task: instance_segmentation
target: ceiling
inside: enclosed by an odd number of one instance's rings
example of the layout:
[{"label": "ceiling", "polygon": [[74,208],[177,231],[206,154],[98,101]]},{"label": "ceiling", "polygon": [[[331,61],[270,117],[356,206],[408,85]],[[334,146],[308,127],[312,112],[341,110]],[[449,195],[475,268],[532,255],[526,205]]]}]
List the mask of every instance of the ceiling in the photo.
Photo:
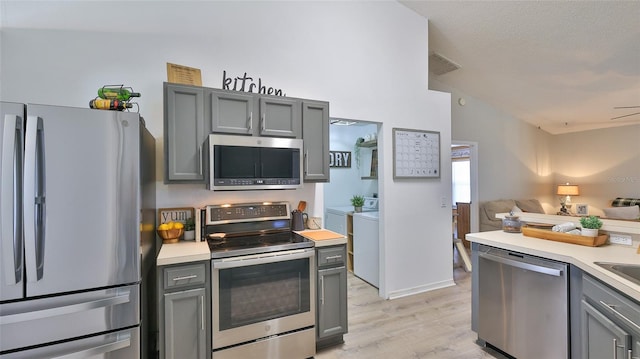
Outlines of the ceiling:
[{"label": "ceiling", "polygon": [[614,110],[614,107],[640,106],[640,1],[399,1],[403,4],[429,19],[429,50],[457,64],[459,69],[439,75],[430,74],[430,78],[489,104],[505,113],[539,127],[552,134],[556,134],[640,123],[640,114],[612,120],[611,118],[640,112],[640,107]]},{"label": "ceiling", "polygon": [[[613,109],[620,106],[640,106],[640,1],[452,1],[399,1],[429,19],[429,50],[459,65],[459,69],[439,75],[431,74],[430,78],[489,104],[507,114],[530,123],[554,134],[633,124],[640,124],[640,114],[614,120],[610,118],[640,112],[640,108]],[[117,1],[24,1],[0,0],[0,27],[97,30],[118,28],[110,22],[100,21],[103,15],[124,4]],[[162,31],[168,22],[156,16],[153,22],[140,23],[139,19],[148,1],[126,2],[127,11],[119,15],[120,22],[153,31]],[[161,9],[171,9],[170,2],[159,2],[154,11],[161,15]],[[180,2],[180,8],[190,5],[203,6],[208,1]]]}]

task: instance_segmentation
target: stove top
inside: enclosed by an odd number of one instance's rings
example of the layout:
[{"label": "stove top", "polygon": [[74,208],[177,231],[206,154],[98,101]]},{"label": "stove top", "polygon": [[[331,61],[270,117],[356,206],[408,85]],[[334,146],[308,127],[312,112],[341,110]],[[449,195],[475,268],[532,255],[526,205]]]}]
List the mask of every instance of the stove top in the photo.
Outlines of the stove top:
[{"label": "stove top", "polygon": [[284,232],[237,236],[221,238],[209,238],[207,239],[211,254],[212,259],[233,257],[245,255],[266,253],[280,251],[314,247],[314,242],[296,233],[289,231]]}]

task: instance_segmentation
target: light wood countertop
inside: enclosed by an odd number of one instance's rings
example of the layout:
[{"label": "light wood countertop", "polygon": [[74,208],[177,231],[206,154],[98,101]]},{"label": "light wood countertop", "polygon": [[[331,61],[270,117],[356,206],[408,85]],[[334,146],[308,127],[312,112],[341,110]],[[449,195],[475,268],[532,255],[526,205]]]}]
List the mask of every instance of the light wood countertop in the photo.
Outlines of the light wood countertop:
[{"label": "light wood countertop", "polygon": [[589,247],[524,236],[520,233],[508,233],[501,231],[492,231],[488,232],[472,233],[466,235],[467,240],[473,242],[555,260],[575,265],[585,272],[599,279],[640,302],[640,286],[599,266],[594,262],[608,262],[628,264],[640,264],[640,254],[635,253],[639,244],[637,241],[631,246],[609,244],[598,247]]},{"label": "light wood countertop", "polygon": [[158,266],[206,260],[211,260],[211,255],[207,241],[180,241],[177,243],[167,244],[163,244],[159,254],[158,254],[156,266]]}]

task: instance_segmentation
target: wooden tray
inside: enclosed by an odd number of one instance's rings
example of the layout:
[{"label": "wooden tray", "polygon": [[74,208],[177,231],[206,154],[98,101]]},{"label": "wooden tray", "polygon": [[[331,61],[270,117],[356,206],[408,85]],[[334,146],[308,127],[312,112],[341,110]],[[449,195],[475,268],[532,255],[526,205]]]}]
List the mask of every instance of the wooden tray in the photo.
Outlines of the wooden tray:
[{"label": "wooden tray", "polygon": [[589,237],[580,235],[576,235],[535,228],[523,227],[522,232],[524,236],[532,237],[555,241],[573,244],[596,247],[605,244],[608,238],[608,234],[602,234],[596,237]]}]

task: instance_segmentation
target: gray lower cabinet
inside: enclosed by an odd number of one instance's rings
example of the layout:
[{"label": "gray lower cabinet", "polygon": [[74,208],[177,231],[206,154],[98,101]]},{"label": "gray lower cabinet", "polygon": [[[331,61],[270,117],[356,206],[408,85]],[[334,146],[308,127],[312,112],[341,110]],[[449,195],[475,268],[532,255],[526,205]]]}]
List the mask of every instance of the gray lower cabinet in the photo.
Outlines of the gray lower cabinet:
[{"label": "gray lower cabinet", "polygon": [[329,182],[330,178],[329,163],[329,102],[312,101],[302,100],[302,136],[304,143],[304,182]]},{"label": "gray lower cabinet", "polygon": [[316,312],[317,318],[316,342],[317,349],[331,345],[338,344],[343,342],[343,334],[347,333],[347,281],[346,258],[346,245],[339,245],[335,246],[321,247],[316,249],[317,263],[317,308]]},{"label": "gray lower cabinet", "polygon": [[164,145],[165,167],[164,179],[166,183],[204,183],[206,178],[203,162],[203,144],[210,131],[210,125],[205,119],[205,96],[203,87],[173,84],[164,82]]},{"label": "gray lower cabinet", "polygon": [[583,278],[583,296],[581,309],[582,313],[581,321],[582,331],[581,335],[582,345],[582,359],[640,359],[640,303],[628,298],[600,281],[585,274]]},{"label": "gray lower cabinet", "polygon": [[174,265],[161,267],[158,278],[160,291],[159,300],[159,325],[160,329],[159,338],[159,358],[174,359],[209,358],[211,352],[210,307],[210,287],[208,283],[209,273],[209,262],[196,262],[186,264]]}]

